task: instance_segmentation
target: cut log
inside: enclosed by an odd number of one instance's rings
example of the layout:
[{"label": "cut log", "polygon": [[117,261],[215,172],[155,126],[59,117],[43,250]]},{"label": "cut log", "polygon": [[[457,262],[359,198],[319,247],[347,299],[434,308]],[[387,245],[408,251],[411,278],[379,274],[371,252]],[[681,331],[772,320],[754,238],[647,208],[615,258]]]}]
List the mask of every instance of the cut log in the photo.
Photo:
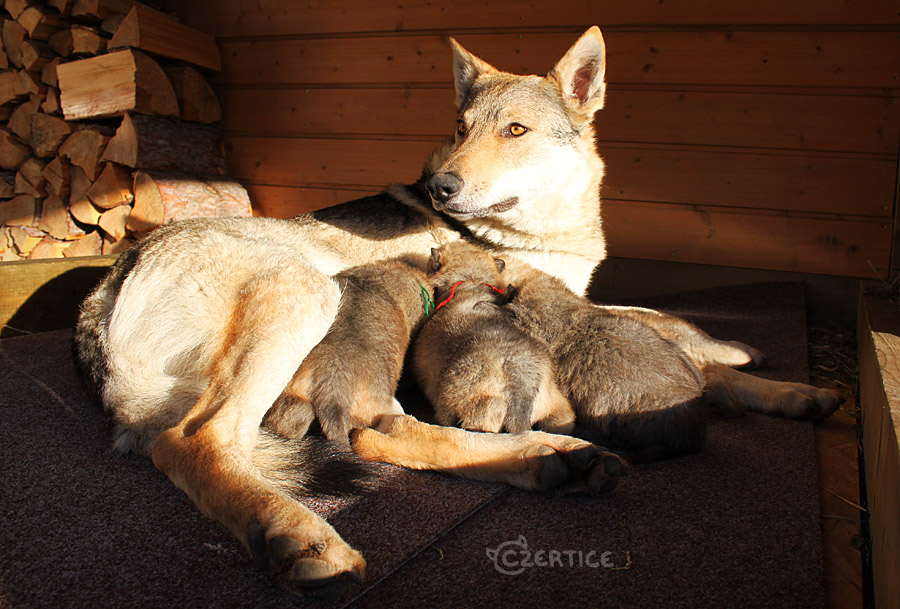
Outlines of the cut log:
[{"label": "cut log", "polygon": [[59,103],[58,90],[54,87],[48,87],[45,94],[45,98],[39,109],[44,113],[55,115],[61,114],[61,110]]},{"label": "cut log", "polygon": [[134,185],[135,203],[126,227],[134,233],[142,234],[174,221],[194,217],[218,217],[251,216],[252,212],[248,193],[240,184],[227,178],[215,177],[207,178],[175,173],[138,171],[135,176]]},{"label": "cut log", "polygon": [[27,8],[17,17],[17,21],[24,27],[29,37],[35,40],[47,41],[57,30],[68,26],[59,16],[48,10],[37,6],[32,6]]},{"label": "cut log", "polygon": [[62,142],[70,135],[73,129],[72,124],[60,118],[37,112],[31,116],[31,142],[36,156],[43,158],[49,158],[55,155]]},{"label": "cut log", "polygon": [[55,58],[49,62],[42,68],[41,77],[41,81],[49,86],[58,87],[57,66],[62,62],[62,58]]},{"label": "cut log", "polygon": [[32,141],[31,136],[31,117],[38,111],[39,103],[36,101],[28,101],[21,104],[13,111],[8,122],[8,128],[24,142],[30,145]]},{"label": "cut log", "polygon": [[9,226],[8,231],[9,235],[13,242],[14,247],[20,257],[25,258],[31,253],[34,248],[44,236],[43,232],[35,228],[15,226]]},{"label": "cut log", "polygon": [[29,6],[35,3],[35,0],[5,0],[4,7],[13,19],[17,19],[22,12]]},{"label": "cut log", "polygon": [[94,231],[87,234],[82,238],[69,245],[63,252],[63,257],[97,256],[101,254],[103,241],[98,231]]},{"label": "cut log", "polygon": [[27,35],[25,28],[19,22],[8,19],[3,22],[3,28],[2,35],[4,44],[4,48],[7,54],[9,62],[13,65],[20,68],[22,67],[22,48]]},{"label": "cut log", "polygon": [[132,186],[133,182],[131,170],[112,162],[107,162],[100,174],[87,191],[87,195],[96,206],[105,209],[109,209],[133,202]]},{"label": "cut log", "polygon": [[23,88],[21,79],[17,71],[13,70],[0,73],[0,105],[11,103],[17,103],[26,99],[28,92]]},{"label": "cut log", "polygon": [[189,66],[172,66],[164,69],[173,86],[179,105],[181,120],[209,123],[218,122],[222,117],[221,106],[215,92],[206,79],[199,71]]},{"label": "cut log", "polygon": [[65,204],[61,198],[55,195],[51,195],[44,199],[41,210],[40,222],[37,227],[58,240],[66,240],[69,236],[69,215]]},{"label": "cut log", "polygon": [[34,101],[34,97],[38,96],[42,97],[46,89],[46,85],[41,82],[40,74],[36,72],[31,72],[23,69],[19,71],[20,82],[23,90],[27,92],[30,98]]},{"label": "cut log", "polygon": [[124,47],[137,48],[169,58],[181,60],[218,72],[221,68],[221,58],[214,37],[180,24],[167,15],[139,4],[135,4],[114,34],[109,44],[110,49]]},{"label": "cut log", "polygon": [[9,68],[9,60],[3,45],[2,36],[2,26],[0,26],[0,69],[5,69]]},{"label": "cut log", "polygon": [[63,256],[63,252],[69,247],[68,243],[64,241],[56,239],[48,235],[40,239],[28,256],[28,260],[41,259],[58,258]]},{"label": "cut log", "polygon": [[95,28],[86,26],[76,25],[71,27],[72,42],[73,46],[72,53],[77,56],[92,55],[97,55],[106,52],[108,40],[100,31]]},{"label": "cut log", "polygon": [[61,57],[70,57],[73,52],[73,39],[71,30],[67,28],[58,31],[53,34],[48,41],[48,45],[55,53]]},{"label": "cut log", "polygon": [[113,161],[132,168],[169,171],[178,171],[200,175],[225,175],[224,151],[220,134],[217,129],[203,125],[140,115],[126,115],[103,155],[102,160]]},{"label": "cut log", "polygon": [[107,17],[103,20],[100,27],[104,31],[110,34],[114,34],[126,16],[126,14],[118,14]]},{"label": "cut log", "polygon": [[66,17],[70,16],[74,0],[47,0],[47,5],[51,7],[56,8],[59,13],[62,17]]},{"label": "cut log", "polygon": [[69,195],[71,191],[71,177],[70,164],[65,158],[57,156],[46,165],[43,172],[43,175],[47,183],[48,192],[56,195],[60,197],[64,197]]},{"label": "cut log", "polygon": [[22,57],[23,69],[30,71],[40,72],[47,63],[56,57],[56,53],[47,44],[37,40],[26,40],[23,45],[22,50]]},{"label": "cut log", "polygon": [[104,236],[102,247],[102,255],[120,254],[129,249],[136,243],[135,239],[129,236],[117,241],[112,239],[108,236]]},{"label": "cut log", "polygon": [[70,204],[73,205],[83,200],[90,201],[87,195],[87,191],[92,182],[81,168],[70,164],[69,170],[70,176]]},{"label": "cut log", "polygon": [[63,29],[56,32],[48,41],[49,47],[59,55],[63,57],[91,55],[97,55],[105,52],[107,45],[107,38],[94,28],[86,26],[75,25],[68,29]]},{"label": "cut log", "polygon": [[15,176],[15,172],[4,172],[0,174],[0,200],[15,198],[14,186]]},{"label": "cut log", "polygon": [[98,224],[103,231],[114,241],[118,241],[122,239],[126,236],[126,224],[131,210],[130,206],[122,205],[104,211],[100,217]]},{"label": "cut log", "polygon": [[0,224],[4,224],[8,226],[33,226],[34,224],[37,200],[34,196],[22,195],[7,201],[0,201]]},{"label": "cut log", "polygon": [[98,223],[103,211],[92,204],[89,199],[85,198],[75,203],[70,203],[69,211],[73,218],[86,225],[92,226],[96,226]]},{"label": "cut log", "polygon": [[58,65],[57,70],[63,113],[67,120],[116,115],[131,111],[169,116],[178,116],[178,106],[174,91],[164,71],[152,59],[140,52],[129,49],[95,57]]},{"label": "cut log", "polygon": [[4,128],[0,128],[0,167],[7,170],[15,169],[27,158],[31,155],[31,148],[20,140],[8,130]]},{"label": "cut log", "polygon": [[58,153],[69,160],[72,165],[82,168],[88,179],[93,181],[102,167],[98,165],[101,156],[106,148],[110,137],[97,125],[91,125],[73,132],[63,143],[59,148]]},{"label": "cut log", "polygon": [[46,181],[43,175],[44,163],[33,157],[31,157],[23,162],[18,169],[15,180],[15,190],[17,194],[24,194],[39,198],[47,195]]},{"label": "cut log", "polygon": [[102,22],[103,20],[116,15],[127,14],[134,4],[134,0],[75,0],[71,12],[71,17],[96,22]]}]

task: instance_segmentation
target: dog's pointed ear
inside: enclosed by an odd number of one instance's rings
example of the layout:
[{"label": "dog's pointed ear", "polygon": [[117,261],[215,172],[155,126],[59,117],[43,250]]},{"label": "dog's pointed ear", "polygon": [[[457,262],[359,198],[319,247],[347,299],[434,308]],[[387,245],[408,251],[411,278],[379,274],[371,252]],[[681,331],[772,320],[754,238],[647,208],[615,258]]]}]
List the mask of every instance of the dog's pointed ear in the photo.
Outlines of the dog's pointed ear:
[{"label": "dog's pointed ear", "polygon": [[482,74],[498,71],[494,67],[469,52],[454,39],[450,38],[453,54],[453,67],[457,109],[461,108],[469,94],[476,79]]},{"label": "dog's pointed ear", "polygon": [[590,120],[595,112],[603,108],[605,95],[605,42],[598,26],[592,26],[576,42],[550,72],[549,77],[555,81],[565,102],[570,109]]}]

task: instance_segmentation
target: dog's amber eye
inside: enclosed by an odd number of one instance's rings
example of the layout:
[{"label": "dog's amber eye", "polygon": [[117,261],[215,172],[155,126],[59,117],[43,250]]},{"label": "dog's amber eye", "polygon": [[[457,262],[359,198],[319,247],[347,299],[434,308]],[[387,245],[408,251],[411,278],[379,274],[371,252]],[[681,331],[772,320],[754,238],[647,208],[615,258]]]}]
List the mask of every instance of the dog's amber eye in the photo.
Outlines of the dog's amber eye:
[{"label": "dog's amber eye", "polygon": [[522,125],[517,123],[513,123],[508,127],[508,131],[511,136],[518,137],[523,135],[529,130]]},{"label": "dog's amber eye", "polygon": [[460,121],[457,122],[457,133],[460,135],[465,135],[467,132],[467,127],[464,122],[460,120]]}]

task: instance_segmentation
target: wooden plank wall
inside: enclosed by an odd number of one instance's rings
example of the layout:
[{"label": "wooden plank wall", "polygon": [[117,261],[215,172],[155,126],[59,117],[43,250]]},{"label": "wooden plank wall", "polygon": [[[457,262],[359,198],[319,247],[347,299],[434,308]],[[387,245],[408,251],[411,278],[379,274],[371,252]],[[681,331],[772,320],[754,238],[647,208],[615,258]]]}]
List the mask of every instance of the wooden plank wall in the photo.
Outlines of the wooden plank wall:
[{"label": "wooden plank wall", "polygon": [[246,183],[261,214],[285,217],[380,190],[387,182],[415,180],[424,159],[454,128],[448,35],[499,68],[518,73],[546,73],[585,28],[595,23],[603,29],[608,49],[608,106],[597,116],[598,146],[609,167],[603,191],[610,254],[616,256],[863,277],[884,276],[891,266],[900,140],[900,7],[895,0],[759,0],[751,2],[632,0],[571,0],[567,2],[485,0],[219,0],[215,9],[197,0],[174,1],[170,7],[188,24],[218,37],[225,67],[215,81],[223,102],[231,173]]}]

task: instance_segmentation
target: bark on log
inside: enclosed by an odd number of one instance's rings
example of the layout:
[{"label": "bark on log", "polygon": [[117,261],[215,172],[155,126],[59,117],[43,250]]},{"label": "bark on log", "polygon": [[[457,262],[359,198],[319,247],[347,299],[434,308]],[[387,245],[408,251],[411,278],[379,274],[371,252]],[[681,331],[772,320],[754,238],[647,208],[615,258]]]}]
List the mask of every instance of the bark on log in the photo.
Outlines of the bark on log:
[{"label": "bark on log", "polygon": [[67,120],[116,115],[131,111],[169,116],[178,116],[178,106],[174,91],[165,73],[159,65],[143,53],[129,49],[91,58],[60,64],[57,69],[63,112]]},{"label": "bark on log", "polygon": [[252,212],[248,193],[240,184],[230,179],[218,177],[200,177],[176,173],[139,171],[135,174],[134,187],[135,204],[127,224],[127,229],[139,234],[148,232],[158,227],[171,222],[192,217],[217,217],[250,216]]},{"label": "bark on log", "polygon": [[224,149],[219,131],[207,126],[141,115],[126,115],[103,155],[102,160],[111,161],[137,169],[176,171],[201,175],[225,175]]}]

